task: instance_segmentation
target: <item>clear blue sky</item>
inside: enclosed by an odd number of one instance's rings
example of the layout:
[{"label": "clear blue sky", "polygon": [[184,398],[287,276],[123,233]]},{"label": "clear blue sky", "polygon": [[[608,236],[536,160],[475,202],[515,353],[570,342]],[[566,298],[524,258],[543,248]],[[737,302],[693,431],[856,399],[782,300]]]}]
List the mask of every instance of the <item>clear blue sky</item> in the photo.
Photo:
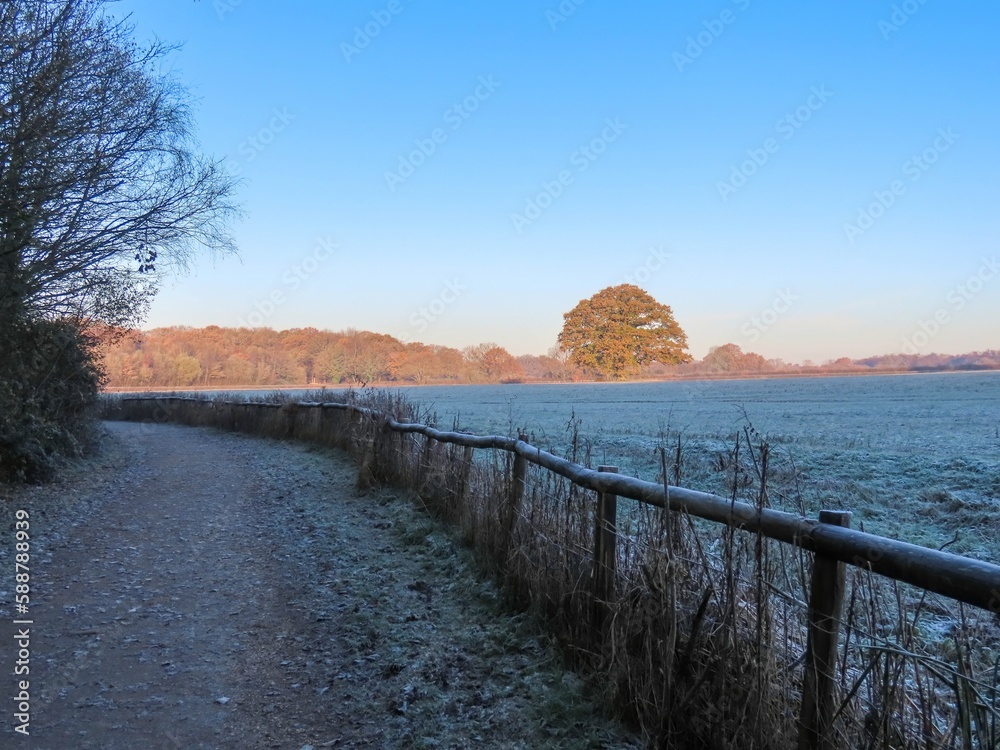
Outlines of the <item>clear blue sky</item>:
[{"label": "clear blue sky", "polygon": [[1000,347],[1000,212],[996,208],[1000,155],[1000,54],[995,46],[1000,7],[993,3],[849,0],[838,4],[736,0],[693,3],[513,0],[502,3],[394,1],[131,0],[113,5],[114,13],[131,12],[138,36],[184,43],[168,66],[194,94],[202,148],[240,169],[246,218],[236,229],[240,258],[201,258],[189,274],[165,282],[147,325],[359,328],[456,347],[494,340],[515,354],[542,353],[554,343],[566,311],[601,288],[630,279],[672,308],[696,358],[723,342],[794,362],[900,351],[957,352]]}]

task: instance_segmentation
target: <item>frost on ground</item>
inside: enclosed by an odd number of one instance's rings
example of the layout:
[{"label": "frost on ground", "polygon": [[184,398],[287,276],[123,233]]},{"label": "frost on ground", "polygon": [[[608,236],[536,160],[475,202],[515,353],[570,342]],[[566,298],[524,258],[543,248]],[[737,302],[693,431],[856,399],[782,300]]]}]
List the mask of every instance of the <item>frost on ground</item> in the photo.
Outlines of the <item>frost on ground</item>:
[{"label": "frost on ground", "polygon": [[[750,425],[772,445],[769,500],[774,508],[816,516],[821,508],[851,510],[853,527],[914,543],[995,562],[1000,554],[1000,372],[975,372],[890,376],[561,385],[430,387],[408,389],[403,393],[448,429],[457,418],[461,427],[477,433],[530,434],[533,444],[570,456],[574,425],[578,435],[578,461],[619,466],[623,473],[658,481],[661,466],[658,446],[666,446],[671,464],[678,435],[682,443],[682,485],[727,496],[732,492],[733,463],[730,459],[737,434]],[[741,456],[748,457],[744,441]]]},{"label": "frost on ground", "polygon": [[[111,423],[108,451],[70,471],[58,485],[0,491],[5,530],[16,508],[28,508],[32,519],[32,747],[45,748],[410,748],[605,748],[642,746],[633,735],[605,719],[576,676],[561,669],[557,651],[529,622],[503,614],[494,587],[475,578],[467,555],[406,496],[387,490],[360,495],[353,487],[357,469],[341,454],[193,428]],[[0,566],[12,570],[10,535],[5,533]],[[12,620],[6,591],[0,618]]]}]

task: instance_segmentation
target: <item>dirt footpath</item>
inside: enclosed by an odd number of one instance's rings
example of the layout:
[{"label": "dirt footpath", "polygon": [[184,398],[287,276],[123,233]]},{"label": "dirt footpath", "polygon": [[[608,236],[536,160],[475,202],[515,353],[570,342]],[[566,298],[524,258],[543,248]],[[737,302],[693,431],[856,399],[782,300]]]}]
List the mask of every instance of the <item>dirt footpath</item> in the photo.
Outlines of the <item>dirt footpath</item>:
[{"label": "dirt footpath", "polygon": [[[5,529],[16,506],[31,511],[32,554],[31,737],[14,734],[10,711],[6,711],[1,746],[53,750],[191,748],[590,748],[641,747],[637,740],[601,717],[575,677],[561,670],[554,649],[524,621],[500,614],[495,589],[471,575],[467,556],[405,496],[386,490],[360,495],[354,490],[355,468],[343,455],[296,445],[184,427],[109,423],[111,449],[57,485],[3,492]],[[0,564],[5,646],[1,651],[8,692],[14,687],[12,637],[13,541],[5,530]]]}]

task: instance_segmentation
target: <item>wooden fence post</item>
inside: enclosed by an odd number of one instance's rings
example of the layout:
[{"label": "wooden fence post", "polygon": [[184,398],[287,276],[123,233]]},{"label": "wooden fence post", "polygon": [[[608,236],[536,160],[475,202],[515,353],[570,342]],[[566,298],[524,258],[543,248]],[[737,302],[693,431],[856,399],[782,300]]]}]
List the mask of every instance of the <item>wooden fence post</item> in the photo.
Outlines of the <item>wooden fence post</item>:
[{"label": "wooden fence post", "polygon": [[[516,519],[522,503],[525,492],[527,469],[527,460],[521,455],[514,453],[513,467],[507,505],[504,511],[503,521],[506,544],[508,551],[512,548],[514,528],[516,524]],[[527,442],[527,436],[522,434],[517,437],[519,441]]]},{"label": "wooden fence post", "polygon": [[410,439],[407,433],[399,431],[395,433],[397,437],[397,464],[399,481],[408,486],[410,482],[410,474],[409,470],[410,462],[409,450],[410,446]]},{"label": "wooden fence post", "polygon": [[369,425],[368,435],[362,435],[363,446],[359,468],[357,484],[358,488],[363,491],[378,485],[379,481],[379,472],[377,450],[377,428],[373,423]]},{"label": "wooden fence post", "polygon": [[[616,571],[616,542],[617,496],[609,493],[598,492],[595,517],[595,524],[593,594],[595,599],[595,608],[594,612],[595,626],[602,626],[607,612],[608,604],[614,599]],[[610,466],[599,466],[598,471],[604,473],[618,473],[618,467]]]},{"label": "wooden fence post", "polygon": [[469,491],[469,482],[473,459],[474,448],[471,446],[464,446],[460,479],[460,483],[458,491],[458,498],[460,503],[463,503]]},{"label": "wooden fence post", "polygon": [[[809,603],[807,644],[798,747],[802,750],[836,750],[831,723],[836,706],[834,689],[839,635],[839,625],[845,589],[845,565],[835,559],[817,554],[814,559]],[[822,510],[819,515],[819,522],[844,527],[850,527],[851,512]]]},{"label": "wooden fence post", "polygon": [[360,420],[360,415],[352,409],[347,409],[346,414],[344,433],[345,437],[344,444],[344,449],[353,456],[357,455],[356,445],[358,429],[357,424]]},{"label": "wooden fence post", "polygon": [[419,461],[418,470],[418,481],[417,486],[419,494],[424,492],[429,478],[433,445],[435,443],[434,439],[429,436],[425,436],[424,447]]},{"label": "wooden fence post", "polygon": [[391,444],[393,436],[386,419],[381,419],[376,433],[375,448],[375,467],[381,481],[395,481],[395,475]]},{"label": "wooden fence post", "polygon": [[322,409],[319,404],[314,404],[309,407],[308,416],[308,439],[314,443],[319,442],[320,430],[320,421]]}]

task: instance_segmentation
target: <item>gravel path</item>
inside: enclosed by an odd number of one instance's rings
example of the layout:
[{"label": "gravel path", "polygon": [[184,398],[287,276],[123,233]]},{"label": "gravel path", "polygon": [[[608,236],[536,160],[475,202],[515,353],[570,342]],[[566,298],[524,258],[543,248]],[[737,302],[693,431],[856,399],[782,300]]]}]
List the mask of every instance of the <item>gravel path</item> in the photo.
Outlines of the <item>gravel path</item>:
[{"label": "gravel path", "polygon": [[[555,650],[522,619],[501,615],[494,588],[471,575],[468,557],[406,497],[388,489],[361,495],[354,489],[355,467],[343,454],[201,429],[109,422],[109,450],[70,473],[59,485],[3,491],[5,530],[16,506],[31,511],[32,555],[31,736],[15,735],[7,711],[2,746],[52,749],[217,748],[590,748],[641,747],[636,738],[601,718],[576,677],[562,671]],[[3,570],[13,570],[9,532],[1,550]],[[1,615],[9,627],[11,592],[3,590]],[[0,589],[11,588],[12,573],[0,582]]]}]

